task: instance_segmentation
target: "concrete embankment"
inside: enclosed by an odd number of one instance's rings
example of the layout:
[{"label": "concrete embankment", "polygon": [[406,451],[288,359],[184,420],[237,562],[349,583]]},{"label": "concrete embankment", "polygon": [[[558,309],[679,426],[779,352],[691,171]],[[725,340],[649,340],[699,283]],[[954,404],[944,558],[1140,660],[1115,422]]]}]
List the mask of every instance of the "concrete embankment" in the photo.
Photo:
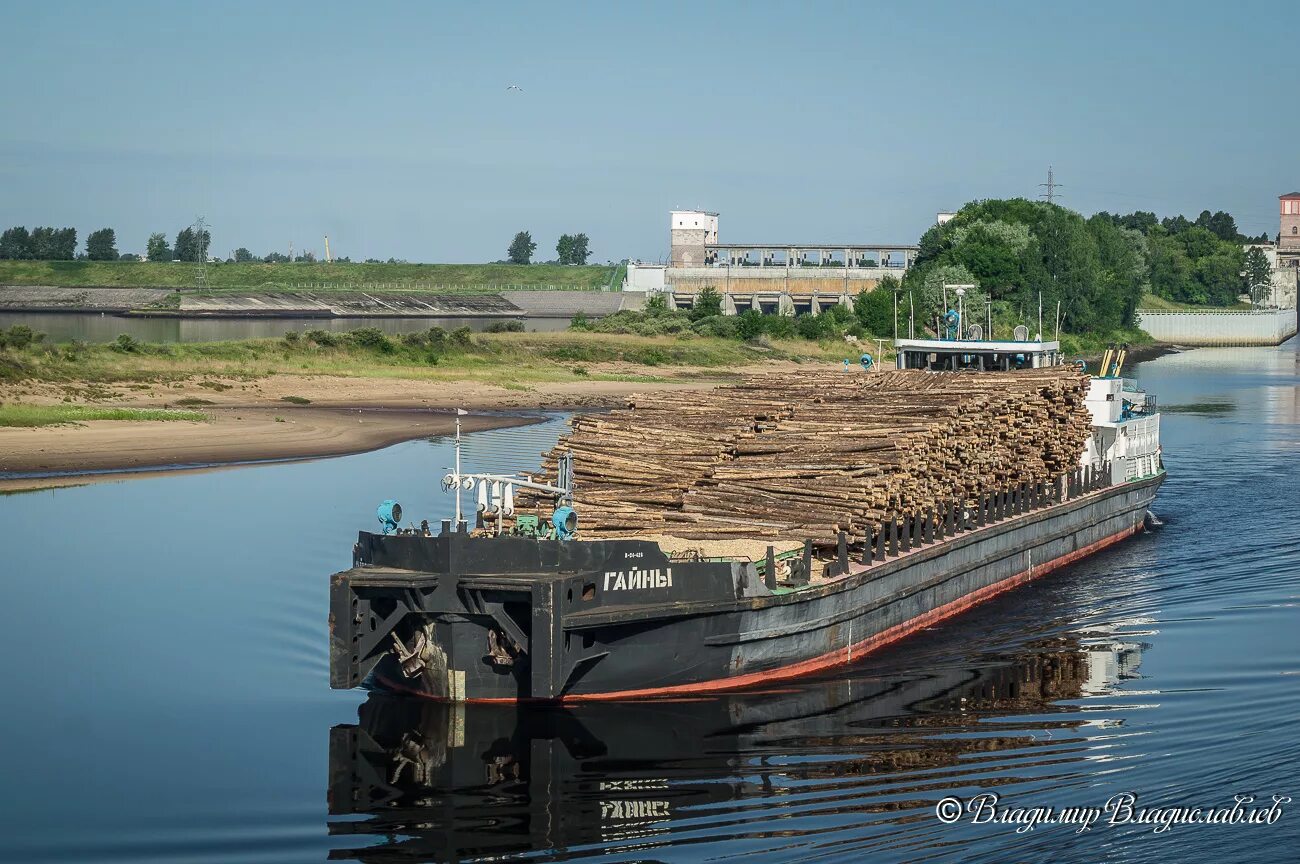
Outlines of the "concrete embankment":
[{"label": "concrete embankment", "polygon": [[1297,334],[1297,309],[1282,309],[1277,310],[1223,311],[1170,311],[1138,310],[1138,326],[1159,342],[1191,346],[1259,346],[1278,345]]},{"label": "concrete embankment", "polygon": [[626,308],[641,308],[645,294],[630,292],[564,291],[512,291],[500,293],[439,295],[408,292],[267,292],[188,294],[159,289],[2,286],[0,290],[0,310],[16,312],[84,312],[181,317],[355,318],[360,317],[477,318],[569,318],[579,313],[598,318]]}]

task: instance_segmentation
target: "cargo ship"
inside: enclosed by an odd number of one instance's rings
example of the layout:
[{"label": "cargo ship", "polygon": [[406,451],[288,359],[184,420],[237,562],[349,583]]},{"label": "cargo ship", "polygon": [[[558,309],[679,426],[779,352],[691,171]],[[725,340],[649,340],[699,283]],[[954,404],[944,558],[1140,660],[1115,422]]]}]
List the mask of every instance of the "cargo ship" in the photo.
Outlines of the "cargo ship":
[{"label": "cargo ship", "polygon": [[[1119,377],[1123,352],[1108,352],[1095,376],[1064,362],[1056,341],[898,340],[896,372],[886,372],[926,396],[969,387],[972,380],[1025,381],[1045,369],[1058,368],[1079,399],[1072,409],[1085,420],[1067,439],[1079,450],[1021,477],[990,471],[991,480],[925,506],[900,506],[896,489],[887,512],[843,503],[857,518],[840,517],[834,532],[791,539],[791,527],[748,517],[706,517],[672,510],[667,517],[697,521],[644,536],[625,532],[579,526],[584,482],[561,441],[552,479],[461,472],[460,460],[443,485],[457,496],[456,519],[403,528],[400,504],[387,500],[377,511],[382,530],[359,532],[351,568],[331,577],[330,683],[336,690],[364,686],[451,701],[579,701],[673,697],[763,685],[858,661],[876,649],[1140,532],[1164,477],[1155,399]],[[773,440],[784,421],[764,407],[757,415],[726,418],[749,442]],[[862,388],[864,418],[893,391],[866,388],[880,372],[845,369]],[[709,492],[718,480],[681,479],[678,500]],[[545,510],[525,514],[513,498],[527,494],[548,502]],[[473,528],[459,507],[463,491],[475,492]],[[962,429],[992,424],[997,418],[967,415]],[[947,463],[979,457],[967,449],[942,455]],[[700,531],[725,531],[734,542],[712,543]],[[737,450],[763,451],[751,443],[724,456],[735,473]],[[646,456],[628,451],[623,461],[635,465]],[[1064,414],[1042,423],[1070,425]],[[711,410],[706,396],[696,413]],[[946,446],[940,434],[930,448]]]}]

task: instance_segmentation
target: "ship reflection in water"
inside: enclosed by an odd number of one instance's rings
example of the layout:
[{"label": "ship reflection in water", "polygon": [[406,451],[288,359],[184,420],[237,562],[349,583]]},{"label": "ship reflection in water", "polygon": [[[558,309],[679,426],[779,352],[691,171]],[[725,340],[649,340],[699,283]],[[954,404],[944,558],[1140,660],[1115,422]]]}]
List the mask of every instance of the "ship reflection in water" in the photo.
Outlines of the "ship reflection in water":
[{"label": "ship reflection in water", "polygon": [[[860,853],[878,842],[894,850],[935,841],[934,802],[950,790],[990,782],[1001,787],[1069,774],[1071,764],[1098,757],[1090,740],[1115,721],[1098,722],[1057,702],[1108,693],[1117,681],[1134,676],[1140,660],[1140,644],[1071,636],[1025,648],[1020,655],[981,666],[955,664],[921,673],[847,678],[810,682],[795,688],[676,701],[589,703],[573,706],[448,704],[373,693],[359,709],[359,724],[336,726],[329,734],[329,807],[331,818],[330,834],[388,838],[382,845],[336,849],[332,857],[376,861],[416,859],[459,860],[536,851],[566,857],[690,843],[693,831],[771,852],[777,846],[834,846],[837,830],[852,824],[854,849]],[[990,759],[998,760],[996,775],[981,777]]]}]

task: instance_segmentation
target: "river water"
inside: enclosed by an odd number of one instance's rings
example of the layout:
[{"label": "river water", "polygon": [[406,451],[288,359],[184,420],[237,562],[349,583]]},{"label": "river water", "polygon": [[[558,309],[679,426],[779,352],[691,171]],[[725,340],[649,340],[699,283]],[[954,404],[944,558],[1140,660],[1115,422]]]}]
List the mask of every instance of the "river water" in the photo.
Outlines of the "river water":
[{"label": "river water", "polygon": [[[571,708],[451,707],[327,689],[327,574],[348,566],[353,531],[371,527],[377,502],[395,496],[416,519],[450,512],[436,481],[452,458],[447,440],[420,441],[354,457],[118,482],[0,498],[5,595],[0,622],[8,680],[0,730],[4,784],[0,857],[18,861],[217,861],[568,859],[695,861],[750,857],[766,861],[1282,861],[1300,850],[1300,806],[1291,802],[1273,825],[1096,825],[1082,833],[1073,825],[945,824],[935,817],[937,801],[996,792],[1001,808],[1101,806],[1114,795],[1134,793],[1139,807],[1225,807],[1238,795],[1299,797],[1300,576],[1300,386],[1294,349],[1205,349],[1141,363],[1136,375],[1161,398],[1168,479],[1154,508],[1167,524],[844,668],[764,692],[656,703],[584,705]],[[563,428],[562,417],[538,425],[471,435],[466,446],[474,467],[527,468]]]},{"label": "river water", "polygon": [[[373,326],[391,334],[425,331],[435,326],[449,330],[464,326],[480,332],[501,321],[514,319],[437,317],[382,317],[298,318],[288,317],[256,318],[252,317],[202,318],[147,317],[89,313],[0,312],[0,329],[20,324],[46,334],[49,341],[63,343],[78,340],[91,344],[110,342],[125,333],[139,341],[155,343],[224,341],[281,337],[288,331],[304,332],[315,329],[342,332]],[[529,318],[521,319],[527,332],[554,332],[568,329],[570,318]]]}]

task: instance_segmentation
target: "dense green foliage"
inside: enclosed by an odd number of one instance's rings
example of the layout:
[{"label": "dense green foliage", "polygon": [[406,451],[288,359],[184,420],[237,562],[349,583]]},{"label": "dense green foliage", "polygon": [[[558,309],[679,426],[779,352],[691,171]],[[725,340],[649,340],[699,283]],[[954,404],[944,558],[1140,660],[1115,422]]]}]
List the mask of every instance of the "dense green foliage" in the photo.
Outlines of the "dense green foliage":
[{"label": "dense green foliage", "polygon": [[0,236],[0,259],[15,260],[72,260],[75,256],[77,241],[77,233],[75,228],[36,227],[29,232],[24,226],[17,226],[5,230]]},{"label": "dense green foliage", "polygon": [[205,229],[201,232],[197,232],[191,227],[186,227],[177,234],[172,252],[175,260],[190,262],[197,262],[206,258],[210,244],[210,232]]},{"label": "dense green foliage", "polygon": [[[1194,223],[1181,216],[1160,220],[1150,213],[1115,215],[1103,212],[1086,219],[1072,211],[1046,202],[1012,199],[968,203],[950,222],[930,228],[921,239],[918,257],[904,279],[900,319],[914,306],[917,326],[933,330],[935,316],[943,313],[942,285],[969,282],[980,286],[964,298],[968,321],[982,323],[989,315],[1000,328],[1023,322],[1036,332],[1040,295],[1043,309],[1043,329],[1052,332],[1059,302],[1062,329],[1081,334],[1100,333],[1132,327],[1138,304],[1146,291],[1171,301],[1216,306],[1231,306],[1244,288],[1242,238],[1230,214],[1203,212]],[[956,300],[949,295],[948,308],[956,308]]]},{"label": "dense green foliage", "polygon": [[146,256],[147,261],[154,263],[171,261],[173,254],[164,234],[160,232],[152,233],[147,241]]},{"label": "dense green foliage", "polygon": [[588,236],[584,233],[574,234],[562,234],[556,244],[557,257],[557,263],[564,265],[585,265],[590,256]]},{"label": "dense green foliage", "polygon": [[1250,293],[1252,301],[1257,304],[1261,303],[1269,296],[1271,285],[1271,268],[1266,255],[1259,246],[1251,246],[1244,259],[1244,276],[1247,288]]},{"label": "dense green foliage", "polygon": [[1241,276],[1245,265],[1244,244],[1253,240],[1240,234],[1231,215],[1221,211],[1212,214],[1205,209],[1193,223],[1181,215],[1160,220],[1153,213],[1141,211],[1126,215],[1097,214],[1093,220],[1105,220],[1118,227],[1138,232],[1144,239],[1151,293],[1170,301],[1200,305],[1227,306],[1236,303],[1239,293],[1250,291],[1250,283]]},{"label": "dense green foliage", "polygon": [[522,265],[530,264],[532,256],[536,249],[536,243],[532,240],[530,231],[521,231],[516,234],[507,250],[508,261],[513,264]]},{"label": "dense green foliage", "polygon": [[89,260],[96,261],[118,261],[118,252],[116,248],[116,239],[114,229],[110,228],[104,228],[93,232],[87,237],[87,250],[86,255]]}]

